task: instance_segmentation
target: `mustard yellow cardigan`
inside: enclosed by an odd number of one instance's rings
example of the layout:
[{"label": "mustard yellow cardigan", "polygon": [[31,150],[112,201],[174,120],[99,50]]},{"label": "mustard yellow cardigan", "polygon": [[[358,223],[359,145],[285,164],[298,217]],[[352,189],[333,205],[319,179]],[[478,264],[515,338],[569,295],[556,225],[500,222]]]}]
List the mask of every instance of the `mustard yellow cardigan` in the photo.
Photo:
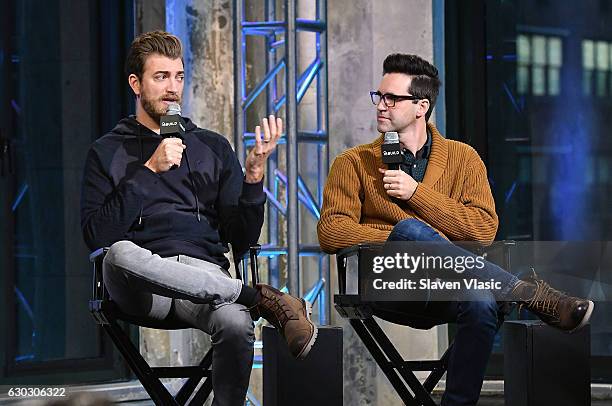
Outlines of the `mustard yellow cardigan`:
[{"label": "mustard yellow cardigan", "polygon": [[331,167],[324,191],[324,201],[317,230],[321,248],[328,253],[334,253],[340,249],[363,242],[381,242],[386,240],[394,225],[403,219],[416,218],[427,223],[451,241],[477,241],[488,243],[494,239],[498,225],[498,219],[484,164],[474,149],[465,143],[445,139],[432,124],[427,124],[432,134],[432,148],[423,182],[419,183],[413,196],[407,202],[399,202],[390,198],[383,189],[382,176],[376,168],[383,168],[380,147],[383,141],[382,134],[371,143],[354,147],[337,156]]}]

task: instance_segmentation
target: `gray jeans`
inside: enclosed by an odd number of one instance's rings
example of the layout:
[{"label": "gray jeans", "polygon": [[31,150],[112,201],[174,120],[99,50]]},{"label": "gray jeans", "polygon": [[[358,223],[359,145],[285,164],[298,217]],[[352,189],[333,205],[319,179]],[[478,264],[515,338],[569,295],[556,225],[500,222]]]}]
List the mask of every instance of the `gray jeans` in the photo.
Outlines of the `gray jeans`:
[{"label": "gray jeans", "polygon": [[213,406],[235,405],[243,405],[248,387],[253,358],[254,329],[252,320],[244,306],[234,303],[241,291],[241,282],[231,277],[226,270],[213,263],[182,255],[167,258],[163,258],[129,241],[119,241],[112,245],[104,259],[103,271],[105,284],[110,295],[124,313],[145,321],[152,321],[168,329],[187,325],[201,330],[211,335],[213,349],[212,378],[214,395]]}]

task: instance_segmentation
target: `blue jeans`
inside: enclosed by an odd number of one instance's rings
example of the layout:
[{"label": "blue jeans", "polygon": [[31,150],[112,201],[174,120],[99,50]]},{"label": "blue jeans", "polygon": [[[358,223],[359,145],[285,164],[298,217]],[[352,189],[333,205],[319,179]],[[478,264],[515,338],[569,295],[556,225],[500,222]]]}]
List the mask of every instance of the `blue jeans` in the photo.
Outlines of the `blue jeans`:
[{"label": "blue jeans", "polygon": [[[476,405],[479,398],[486,367],[492,348],[495,335],[503,321],[504,313],[498,301],[504,301],[519,280],[495,264],[485,261],[485,268],[465,272],[464,276],[477,278],[485,281],[492,278],[502,283],[502,290],[494,295],[490,290],[464,290],[459,293],[456,301],[402,302],[377,302],[374,308],[375,315],[389,321],[421,329],[428,329],[436,325],[453,322],[457,324],[457,331],[449,359],[446,382],[446,390],[442,398],[441,406]],[[466,256],[473,254],[445,239],[427,224],[415,219],[408,219],[397,223],[387,241],[440,241],[438,255]]]}]

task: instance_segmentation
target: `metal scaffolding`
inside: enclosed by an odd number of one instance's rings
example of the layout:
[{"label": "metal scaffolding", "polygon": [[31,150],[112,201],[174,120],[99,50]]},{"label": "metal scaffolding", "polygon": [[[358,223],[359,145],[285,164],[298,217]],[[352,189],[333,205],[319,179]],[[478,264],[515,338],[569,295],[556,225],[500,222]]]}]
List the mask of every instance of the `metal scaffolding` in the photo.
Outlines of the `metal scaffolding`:
[{"label": "metal scaffolding", "polygon": [[[303,296],[312,303],[318,302],[319,325],[328,324],[330,315],[329,257],[321,251],[315,236],[309,241],[300,230],[308,220],[310,225],[319,219],[323,195],[323,189],[328,167],[328,146],[326,0],[312,0],[315,19],[297,18],[297,0],[266,0],[262,16],[254,17],[247,16],[244,0],[234,0],[234,100],[235,104],[234,137],[236,152],[242,163],[248,147],[254,145],[254,133],[247,130],[247,115],[257,107],[255,101],[260,96],[265,99],[266,114],[276,114],[284,108],[285,131],[279,143],[278,151],[269,159],[265,190],[268,199],[267,218],[267,243],[262,246],[260,257],[268,257],[269,282],[274,286],[280,286],[281,265],[287,263],[287,290],[293,294]],[[312,33],[315,37],[314,59],[300,73],[297,61],[304,47],[298,46],[297,32]],[[299,115],[302,100],[308,91],[316,93],[315,103],[308,107],[316,109],[308,129],[299,128]],[[265,58],[251,57],[247,68],[247,45],[250,36],[263,38],[265,43]],[[312,160],[299,160],[306,150],[299,147],[316,148],[316,169],[312,171]],[[311,265],[307,270],[310,275],[304,275],[306,266],[301,266],[305,257],[315,257],[318,262],[316,271]],[[254,64],[265,63],[265,73],[262,78],[253,78]],[[301,177],[301,164],[311,165],[306,176]],[[303,290],[300,285],[306,280],[315,281]],[[276,20],[281,11],[284,15],[284,21]],[[262,21],[248,21],[247,17],[259,20],[263,17]],[[278,159],[284,154],[284,163]],[[286,261],[279,260],[286,255]]]}]

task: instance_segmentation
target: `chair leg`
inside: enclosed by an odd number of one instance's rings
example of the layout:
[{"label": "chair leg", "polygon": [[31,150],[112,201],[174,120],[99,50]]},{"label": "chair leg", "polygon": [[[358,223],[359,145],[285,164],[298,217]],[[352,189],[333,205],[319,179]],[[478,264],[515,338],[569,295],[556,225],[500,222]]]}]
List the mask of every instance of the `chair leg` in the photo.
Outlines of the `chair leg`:
[{"label": "chair leg", "polygon": [[[182,386],[175,396],[176,401],[181,405],[184,405],[192,394],[202,379],[198,377],[190,377]],[[209,370],[212,363],[212,353],[213,349],[209,349],[201,361],[199,366],[204,370]],[[204,377],[205,381],[212,380],[212,376],[208,375],[210,376]]]},{"label": "chair leg", "polygon": [[365,328],[363,320],[350,319],[350,323],[370,353],[374,358],[378,365],[385,374],[396,391],[404,403],[409,406],[420,406],[406,387],[406,386],[388,360],[385,355],[381,350],[369,331]]},{"label": "chair leg", "polygon": [[165,406],[180,406],[157,377],[155,377],[150,367],[144,360],[138,351],[131,342],[129,338],[119,326],[116,320],[111,318],[108,324],[102,325],[113,341],[115,345],[119,350],[136,375],[151,398],[156,405]]},{"label": "chair leg", "polygon": [[189,404],[189,406],[202,406],[212,391],[212,377],[206,379],[201,386]]},{"label": "chair leg", "polygon": [[448,360],[450,356],[453,346],[452,342],[441,358],[439,362],[440,366],[434,369],[431,373],[426,379],[423,386],[430,394],[446,371],[448,367]]},{"label": "chair leg", "polygon": [[367,328],[390,361],[394,366],[413,392],[416,399],[420,402],[419,405],[432,406],[436,406],[434,401],[411,370],[405,367],[404,360],[385,334],[376,321],[372,318],[369,318],[363,321],[366,328]]}]

